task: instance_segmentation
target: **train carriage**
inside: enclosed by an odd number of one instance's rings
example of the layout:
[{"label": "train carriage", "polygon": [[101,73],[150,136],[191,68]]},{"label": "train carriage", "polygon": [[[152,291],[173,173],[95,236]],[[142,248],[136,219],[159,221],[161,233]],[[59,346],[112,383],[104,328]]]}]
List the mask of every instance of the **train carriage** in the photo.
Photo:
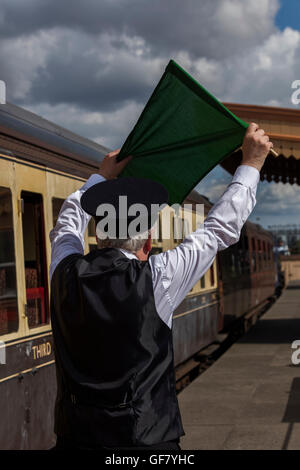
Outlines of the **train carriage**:
[{"label": "train carriage", "polygon": [[226,330],[230,329],[235,321],[246,314],[252,315],[253,319],[259,309],[260,309],[275,295],[275,286],[277,271],[276,265],[273,253],[273,239],[271,234],[258,225],[247,221],[241,232],[240,240],[234,245],[223,251],[218,253],[219,265],[219,291],[222,290],[222,300],[224,312],[223,321],[223,329]]}]

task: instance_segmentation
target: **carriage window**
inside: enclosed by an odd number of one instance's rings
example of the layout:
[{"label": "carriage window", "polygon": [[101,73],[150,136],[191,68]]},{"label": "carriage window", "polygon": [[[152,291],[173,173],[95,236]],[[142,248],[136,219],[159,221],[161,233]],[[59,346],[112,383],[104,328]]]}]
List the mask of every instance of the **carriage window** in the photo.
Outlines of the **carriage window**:
[{"label": "carriage window", "polygon": [[52,198],[52,206],[53,224],[53,228],[56,225],[59,213],[61,208],[64,201],[64,199],[60,198]]},{"label": "carriage window", "polygon": [[95,221],[93,217],[92,217],[89,222],[88,227],[88,236],[91,237],[96,237],[96,230]]},{"label": "carriage window", "polygon": [[270,243],[270,256],[271,264],[274,260],[274,256],[273,247]]},{"label": "carriage window", "polygon": [[225,282],[235,277],[236,276],[235,265],[234,245],[225,250],[220,252],[219,256],[220,256],[222,275],[222,277]]},{"label": "carriage window", "polygon": [[97,244],[89,244],[89,252],[93,251],[97,249]]},{"label": "carriage window", "polygon": [[149,255],[150,256],[158,254],[163,252],[163,248],[162,247],[154,246],[153,246]]},{"label": "carriage window", "polygon": [[248,236],[245,235],[244,238],[244,244],[243,261],[243,268],[246,273],[249,273],[250,271],[249,251],[249,247]]},{"label": "carriage window", "polygon": [[231,276],[232,278],[237,277],[239,273],[237,271],[237,245],[235,244],[231,247],[230,252],[230,264],[229,262]]},{"label": "carriage window", "polygon": [[205,287],[205,276],[204,274],[200,280],[200,287],[204,289]]},{"label": "carriage window", "polygon": [[48,301],[47,274],[44,221],[42,196],[38,194],[22,191],[21,196],[23,203],[23,213],[22,218],[24,251],[27,309],[28,324],[30,328],[36,327],[45,324],[49,322]]},{"label": "carriage window", "polygon": [[270,266],[272,266],[273,252],[272,246],[273,245],[269,244],[269,260]]},{"label": "carriage window", "polygon": [[252,262],[253,272],[256,272],[257,270],[256,253],[256,249],[255,240],[256,239],[252,238]]},{"label": "carriage window", "polygon": [[163,218],[162,214],[159,214],[158,221],[158,241],[161,242],[163,241],[162,227],[163,225]]},{"label": "carriage window", "polygon": [[210,282],[211,286],[214,286],[215,282],[214,269],[214,265],[211,265],[210,270]]},{"label": "carriage window", "polygon": [[2,335],[17,331],[18,327],[18,310],[17,299],[16,276],[16,267],[15,260],[14,239],[11,191],[6,188],[0,187],[0,335]]},{"label": "carriage window", "polygon": [[257,241],[258,258],[258,270],[261,271],[262,269],[262,254],[261,241],[259,238]]},{"label": "carriage window", "polygon": [[266,245],[265,241],[262,242],[263,250],[263,255],[264,267],[266,267],[267,259]]},{"label": "carriage window", "polygon": [[245,256],[244,247],[244,232],[243,230],[241,236],[236,246],[236,254],[235,258],[236,266],[236,270],[238,275],[241,275],[243,271],[244,265],[244,254]]}]

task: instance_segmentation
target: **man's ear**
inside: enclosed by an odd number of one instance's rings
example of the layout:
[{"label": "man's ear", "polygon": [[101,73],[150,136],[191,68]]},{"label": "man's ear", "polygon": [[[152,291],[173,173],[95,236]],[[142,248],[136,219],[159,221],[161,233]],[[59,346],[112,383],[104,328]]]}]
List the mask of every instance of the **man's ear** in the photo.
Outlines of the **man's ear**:
[{"label": "man's ear", "polygon": [[147,254],[151,251],[152,247],[152,238],[151,233],[149,233],[148,238],[144,245],[143,250],[145,254]]}]

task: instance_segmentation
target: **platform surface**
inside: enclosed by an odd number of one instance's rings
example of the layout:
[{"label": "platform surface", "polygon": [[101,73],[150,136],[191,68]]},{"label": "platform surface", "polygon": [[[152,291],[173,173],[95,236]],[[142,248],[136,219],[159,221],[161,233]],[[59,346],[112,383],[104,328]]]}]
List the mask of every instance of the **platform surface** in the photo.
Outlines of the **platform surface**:
[{"label": "platform surface", "polygon": [[293,281],[284,291],[282,295],[249,332],[236,343],[206,371],[179,394],[178,398],[186,435],[181,440],[182,449],[217,449],[240,450],[259,449],[263,450],[300,449],[300,365],[292,365],[292,353],[296,351],[291,346],[294,340],[300,340],[300,282]]}]

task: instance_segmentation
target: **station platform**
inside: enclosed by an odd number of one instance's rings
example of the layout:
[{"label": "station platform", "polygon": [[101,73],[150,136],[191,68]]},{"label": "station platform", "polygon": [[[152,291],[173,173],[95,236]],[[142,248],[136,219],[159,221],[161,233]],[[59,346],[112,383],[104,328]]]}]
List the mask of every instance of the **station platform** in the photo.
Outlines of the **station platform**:
[{"label": "station platform", "polygon": [[275,303],[248,332],[208,369],[178,395],[179,403],[186,435],[181,440],[181,449],[234,450],[261,450],[300,449],[300,365],[292,365],[292,353],[297,350],[290,348],[294,340],[300,340],[300,281],[294,281],[289,284]]}]

